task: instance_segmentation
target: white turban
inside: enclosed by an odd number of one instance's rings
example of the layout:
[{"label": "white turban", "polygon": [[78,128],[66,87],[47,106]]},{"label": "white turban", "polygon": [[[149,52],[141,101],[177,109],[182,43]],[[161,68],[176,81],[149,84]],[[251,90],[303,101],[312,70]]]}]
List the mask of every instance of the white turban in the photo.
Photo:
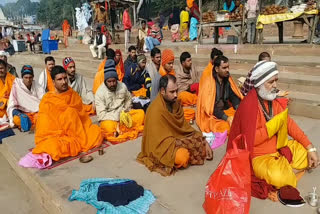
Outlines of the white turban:
[{"label": "white turban", "polygon": [[265,61],[261,61],[257,63],[252,70],[252,74],[250,78],[251,81],[254,81],[254,87],[257,88],[267,81],[268,80],[279,73],[279,72],[277,69],[277,64],[274,62]]}]

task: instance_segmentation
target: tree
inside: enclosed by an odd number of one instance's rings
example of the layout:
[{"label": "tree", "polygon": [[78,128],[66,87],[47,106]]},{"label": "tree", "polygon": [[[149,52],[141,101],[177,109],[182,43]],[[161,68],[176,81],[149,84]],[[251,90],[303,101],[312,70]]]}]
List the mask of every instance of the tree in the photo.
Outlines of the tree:
[{"label": "tree", "polygon": [[75,0],[64,0],[63,3],[59,0],[41,0],[39,6],[38,14],[38,18],[39,22],[40,22],[47,25],[51,28],[61,28],[62,23],[64,19],[68,20],[71,24],[73,19],[72,16],[75,12],[75,7],[80,7],[82,3],[81,2],[83,1]]},{"label": "tree", "polygon": [[26,16],[36,15],[39,7],[39,3],[37,2],[32,2],[29,0],[19,0],[15,3],[9,3],[5,4],[2,8],[4,15],[9,18],[14,18]]}]

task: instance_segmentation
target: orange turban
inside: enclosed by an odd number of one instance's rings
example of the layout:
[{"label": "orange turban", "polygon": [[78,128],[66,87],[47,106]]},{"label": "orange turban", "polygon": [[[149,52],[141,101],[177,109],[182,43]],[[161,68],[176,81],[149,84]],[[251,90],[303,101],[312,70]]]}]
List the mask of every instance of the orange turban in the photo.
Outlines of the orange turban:
[{"label": "orange turban", "polygon": [[162,53],[162,66],[163,66],[168,63],[172,61],[174,61],[174,57],[175,59],[173,51],[169,49],[165,49]]},{"label": "orange turban", "polygon": [[194,0],[187,0],[187,4],[188,8],[192,8],[193,6],[193,4]]}]

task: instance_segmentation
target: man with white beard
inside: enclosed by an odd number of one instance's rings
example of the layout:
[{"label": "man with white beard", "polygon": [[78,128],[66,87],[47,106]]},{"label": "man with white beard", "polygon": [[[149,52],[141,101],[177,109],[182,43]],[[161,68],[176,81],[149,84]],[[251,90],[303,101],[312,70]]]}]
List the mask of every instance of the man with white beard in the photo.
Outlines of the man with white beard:
[{"label": "man with white beard", "polygon": [[[298,205],[302,200],[298,200],[300,193],[296,190],[297,182],[303,174],[303,170],[310,168],[316,168],[319,164],[319,159],[316,149],[305,134],[291,118],[288,114],[288,110],[286,106],[277,99],[278,88],[277,90],[278,74],[277,66],[276,62],[262,61],[257,63],[253,69],[251,79],[254,83],[254,87],[242,101],[235,115],[231,129],[228,144],[228,149],[232,148],[232,141],[241,134],[245,136],[252,164],[252,176],[251,180],[252,184],[252,196],[264,199],[269,198],[273,200],[279,200],[289,206],[292,201]],[[289,135],[293,140],[288,140]],[[283,198],[283,195],[290,196]],[[296,170],[297,174],[293,171]]]}]

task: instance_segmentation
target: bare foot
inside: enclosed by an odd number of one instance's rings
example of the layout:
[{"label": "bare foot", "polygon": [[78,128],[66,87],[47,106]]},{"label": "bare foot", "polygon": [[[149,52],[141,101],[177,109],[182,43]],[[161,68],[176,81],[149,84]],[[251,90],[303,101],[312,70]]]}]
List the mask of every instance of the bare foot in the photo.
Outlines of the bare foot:
[{"label": "bare foot", "polygon": [[279,202],[279,200],[278,196],[277,191],[272,191],[274,192],[269,192],[268,195],[268,199],[269,199],[274,202]]}]

